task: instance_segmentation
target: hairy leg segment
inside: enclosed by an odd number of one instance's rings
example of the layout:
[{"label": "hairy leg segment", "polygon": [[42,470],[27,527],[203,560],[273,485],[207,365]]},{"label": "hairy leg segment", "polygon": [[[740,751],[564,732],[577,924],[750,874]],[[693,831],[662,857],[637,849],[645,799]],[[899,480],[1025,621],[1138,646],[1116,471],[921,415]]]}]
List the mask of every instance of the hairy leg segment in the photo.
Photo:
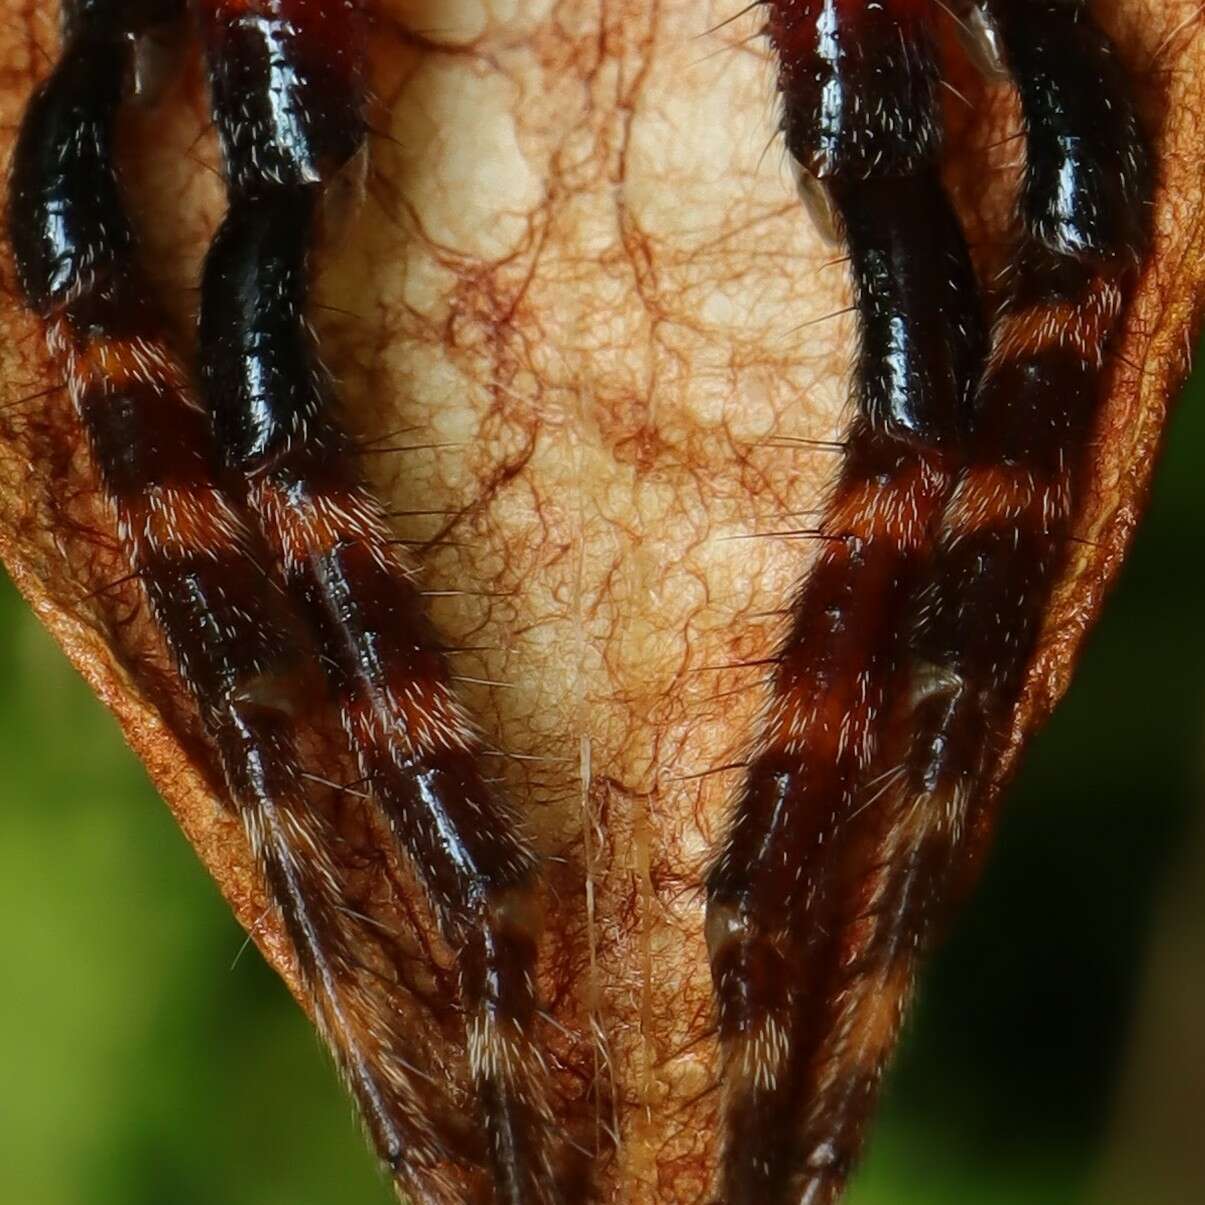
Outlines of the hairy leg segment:
[{"label": "hairy leg segment", "polygon": [[731,1205],[799,1197],[805,1161],[818,1177],[849,1159],[843,1146],[799,1136],[804,1111],[823,1108],[808,1085],[812,1064],[829,1040],[827,1008],[833,982],[849,975],[845,918],[851,909],[850,878],[878,856],[879,806],[864,794],[886,690],[897,668],[899,616],[920,569],[968,427],[970,397],[984,352],[980,305],[967,249],[937,172],[941,141],[935,54],[928,17],[914,4],[771,6],[770,36],[779,54],[785,143],[807,196],[826,195],[846,241],[860,325],[853,403],[856,414],[845,441],[845,463],[819,527],[823,546],[795,604],[793,626],[777,658],[768,713],[723,851],[709,878],[708,938],[718,998],[727,1102],[723,1200]]},{"label": "hairy leg segment", "polygon": [[540,1057],[531,1043],[537,1010],[535,964],[541,924],[534,857],[510,809],[482,774],[481,742],[455,695],[445,653],[428,619],[412,567],[403,560],[380,505],[348,466],[348,441],[334,417],[333,382],[319,363],[306,316],[309,252],[318,234],[324,193],[337,173],[364,148],[363,14],[342,2],[205,3],[201,7],[215,121],[222,143],[231,206],[205,263],[200,322],[200,352],[206,390],[226,464],[245,478],[247,504],[317,638],[322,660],[363,775],[432,896],[448,940],[458,951],[472,1078],[480,1096],[499,1199],[513,1204],[559,1199]]},{"label": "hairy leg segment", "polygon": [[330,857],[338,837],[309,799],[296,743],[296,725],[309,713],[317,676],[296,623],[283,605],[236,502],[221,483],[206,417],[164,335],[162,322],[138,270],[135,234],[122,205],[114,153],[114,122],[132,70],[135,38],[158,21],[180,15],[175,3],[87,2],[66,5],[64,50],[55,68],[28,108],[13,158],[9,226],[24,295],[43,320],[47,342],[64,375],[128,556],[176,668],[195,702],[220,761],[236,808],[293,945],[315,1017],[382,1156],[393,1166],[431,1152],[433,1121],[450,1110],[440,1090],[415,1078],[405,1037],[370,972],[359,960],[366,938],[345,905]]},{"label": "hairy leg segment", "polygon": [[[481,742],[451,689],[451,675],[409,566],[402,561],[379,505],[347,468],[347,442],[328,409],[332,383],[317,361],[305,315],[308,252],[317,229],[324,185],[361,146],[361,67],[357,15],[342,4],[212,5],[202,12],[218,126],[229,171],[232,204],[206,265],[201,314],[202,374],[224,466],[246,477],[245,504],[306,620],[364,776],[426,884],[460,962],[471,1076],[485,1128],[480,1145],[500,1202],[559,1200],[542,1064],[530,1041],[537,1008],[534,964],[540,925],[535,859],[480,765]],[[191,684],[303,963],[314,1006],[383,1161],[414,1192],[413,1171],[476,1154],[469,1129],[413,1073],[386,1003],[364,988],[343,936],[336,877],[327,862],[335,838],[307,806],[291,729],[318,677],[252,549],[240,512],[216,482],[206,421],[157,331],[134,267],[133,238],[118,197],[110,128],[142,26],[179,12],[118,2],[69,8],[63,62],[28,115],[16,158],[11,225],[27,295],[48,321],[47,339],[67,364],[71,389],[114,502],[131,560],[182,675]],[[89,182],[95,172],[105,185],[98,201]]]},{"label": "hairy leg segment", "polygon": [[779,654],[768,713],[725,848],[709,880],[709,941],[720,1012],[727,1094],[723,1201],[832,1202],[844,1187],[932,925],[991,828],[987,796],[1055,579],[1067,553],[1107,347],[1145,248],[1151,178],[1145,143],[1113,52],[1082,3],[1002,0],[965,12],[983,59],[1012,75],[1022,99],[1027,157],[1020,212],[1021,232],[983,373],[976,300],[958,230],[936,182],[934,4],[836,2],[769,4],[769,33],[779,56],[785,142],[813,203],[835,213],[848,245],[861,335],[847,464],[820,530],[827,543],[796,601],[793,630]]}]

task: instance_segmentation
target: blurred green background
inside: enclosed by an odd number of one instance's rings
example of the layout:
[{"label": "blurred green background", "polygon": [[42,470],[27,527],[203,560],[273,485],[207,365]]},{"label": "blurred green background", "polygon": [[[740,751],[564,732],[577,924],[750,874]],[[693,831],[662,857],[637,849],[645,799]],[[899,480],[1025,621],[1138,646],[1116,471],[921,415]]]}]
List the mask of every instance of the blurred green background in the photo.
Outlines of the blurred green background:
[{"label": "blurred green background", "polygon": [[[1205,378],[1199,373],[1178,413],[1148,521],[1069,697],[1035,747],[1010,801],[986,881],[927,978],[852,1205],[1098,1205],[1182,1205],[1205,1197],[1205,932],[1205,750],[1205,576],[1198,533],[1205,521]],[[296,1007],[238,929],[103,709],[95,702],[6,582],[0,590],[0,895],[5,967],[0,1006],[0,1202],[30,1205],[383,1205],[392,1198],[371,1166],[333,1075]]]}]

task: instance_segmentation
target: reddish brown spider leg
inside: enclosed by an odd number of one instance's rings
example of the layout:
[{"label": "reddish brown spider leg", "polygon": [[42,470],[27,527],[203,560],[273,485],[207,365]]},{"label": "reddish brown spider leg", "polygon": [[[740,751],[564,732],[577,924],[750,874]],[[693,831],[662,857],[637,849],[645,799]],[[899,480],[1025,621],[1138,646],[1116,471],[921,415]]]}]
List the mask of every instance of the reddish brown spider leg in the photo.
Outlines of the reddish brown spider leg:
[{"label": "reddish brown spider leg", "polygon": [[202,292],[201,357],[206,390],[226,462],[246,477],[248,503],[294,594],[309,615],[363,775],[429,890],[448,940],[459,950],[470,1069],[480,1097],[498,1199],[515,1205],[560,1199],[542,1063],[531,1039],[537,1012],[535,966],[540,926],[536,861],[506,804],[482,777],[480,742],[454,695],[445,654],[426,616],[413,570],[398,554],[381,507],[348,465],[347,439],[336,424],[332,381],[320,366],[307,321],[308,262],[325,187],[364,142],[361,32],[354,7],[303,0],[256,3],[211,1],[202,7],[215,121],[221,137],[231,206],[207,258]]},{"label": "reddish brown spider leg", "polygon": [[[917,606],[917,647],[951,621],[947,600],[940,615],[927,610],[953,594],[955,548],[983,536],[982,562],[1009,590],[1019,609],[1017,621],[976,633],[963,631],[940,647],[969,666],[971,680],[999,675],[992,708],[984,707],[994,743],[1002,740],[1032,652],[1051,587],[1066,556],[1079,501],[1081,464],[1095,423],[1112,342],[1148,250],[1154,176],[1151,153],[1131,99],[1129,82],[1110,42],[1092,22],[1088,5],[1050,0],[986,0],[978,6],[1003,51],[1020,96],[1027,137],[1027,165],[1019,208],[1023,232],[997,325],[987,374],[976,403],[978,437],[939,545],[948,559]],[[992,822],[972,793],[969,814],[971,840],[978,846],[990,835]],[[992,475],[993,448],[997,462],[1012,466],[1011,482]],[[1016,580],[1028,547],[1033,579]],[[1013,495],[989,504],[1001,487]]]},{"label": "reddish brown spider leg", "polygon": [[797,1199],[827,1203],[839,1195],[935,918],[988,825],[979,803],[1000,754],[1056,576],[1065,558],[1079,494],[1078,473],[1092,431],[1106,350],[1147,242],[1148,156],[1121,68],[1082,4],[1056,0],[991,0],[983,6],[1020,93],[1027,140],[1027,164],[1020,209],[1023,229],[983,379],[976,393],[967,460],[940,520],[929,564],[904,616],[901,662],[886,699],[880,747],[857,789],[864,827],[839,864],[838,974],[823,986],[828,998],[820,1042],[806,1076],[807,1121],[803,1141],[813,1160]]},{"label": "reddish brown spider leg", "polygon": [[131,563],[176,666],[198,706],[275,905],[292,941],[315,1016],[380,1148],[399,1159],[414,1147],[431,1152],[426,1119],[448,1111],[440,1093],[423,1084],[423,1122],[413,1106],[417,1087],[375,986],[357,966],[355,923],[345,916],[329,856],[335,834],[308,801],[300,780],[293,721],[305,708],[312,677],[292,629],[254,555],[242,518],[215,478],[208,424],[166,342],[135,264],[135,238],[122,206],[113,156],[113,125],[130,70],[135,34],[157,18],[175,15],[179,4],[113,1],[67,4],[63,56],[26,111],[13,159],[9,221],[20,281],[29,304],[44,319],[47,343],[60,362]]},{"label": "reddish brown spider leg", "polygon": [[883,694],[897,664],[901,614],[952,481],[985,346],[979,301],[962,234],[936,173],[940,134],[935,94],[937,79],[927,8],[908,1],[870,7],[860,4],[771,4],[770,34],[780,57],[786,146],[801,171],[827,189],[849,249],[861,341],[845,463],[821,525],[822,550],[797,599],[791,631],[777,658],[767,716],[724,849],[709,878],[708,939],[719,1006],[726,1100],[722,1198],[726,1205],[796,1201],[809,1167],[845,1159],[805,1140],[806,1072],[825,1033],[827,991],[839,973],[832,921],[874,821],[855,789],[872,758]]}]

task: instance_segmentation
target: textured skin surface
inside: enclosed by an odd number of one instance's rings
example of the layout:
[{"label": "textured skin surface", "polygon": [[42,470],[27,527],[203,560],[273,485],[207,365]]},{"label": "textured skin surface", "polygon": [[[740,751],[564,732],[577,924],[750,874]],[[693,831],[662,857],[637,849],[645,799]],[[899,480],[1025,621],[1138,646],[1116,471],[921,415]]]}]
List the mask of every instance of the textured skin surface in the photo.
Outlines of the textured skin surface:
[{"label": "textured skin surface", "polygon": [[[683,1203],[707,1199],[716,1106],[710,977],[703,942],[701,874],[735,784],[723,767],[741,759],[784,604],[813,552],[805,538],[745,538],[809,525],[835,460],[801,441],[839,438],[851,346],[847,280],[800,212],[772,148],[771,76],[761,44],[740,48],[757,15],[693,41],[732,12],[682,3],[550,6],[416,3],[392,8],[376,39],[379,99],[366,200],[322,258],[320,327],[346,398],[348,425],[369,440],[363,466],[399,512],[396,529],[418,548],[430,589],[473,592],[433,600],[438,624],[463,653],[464,689],[491,742],[525,757],[498,762],[550,862],[544,988],[557,1020],[574,1038],[548,1027],[559,1089],[589,1145],[622,1140],[602,1179],[607,1200]],[[239,831],[215,794],[216,775],[129,584],[86,597],[126,574],[62,395],[0,411],[0,539],[9,569],[65,648],[116,713],[205,862],[274,965],[293,975],[282,934],[261,923],[262,895]],[[1137,74],[1150,127],[1161,130],[1155,257],[1132,311],[1101,429],[1076,564],[1059,591],[1015,731],[1015,748],[1055,701],[1141,510],[1166,407],[1183,375],[1198,310],[1205,235],[1195,125],[1205,112],[1205,39],[1196,3],[1119,0],[1099,10]],[[159,101],[126,129],[128,182],[164,296],[186,332],[200,254],[222,208],[214,156],[196,62],[188,58]],[[356,906],[390,918],[420,968],[428,922],[407,876],[375,860],[354,798],[335,802]],[[40,5],[5,3],[0,29],[0,83],[5,147],[55,31]],[[1006,214],[1014,182],[1012,142],[974,154],[950,179],[973,233]],[[7,402],[57,383],[5,271],[0,372]],[[1013,129],[1007,94],[968,75],[956,81],[975,113],[951,101],[950,123],[980,149]],[[446,970],[428,976],[450,994]]]}]

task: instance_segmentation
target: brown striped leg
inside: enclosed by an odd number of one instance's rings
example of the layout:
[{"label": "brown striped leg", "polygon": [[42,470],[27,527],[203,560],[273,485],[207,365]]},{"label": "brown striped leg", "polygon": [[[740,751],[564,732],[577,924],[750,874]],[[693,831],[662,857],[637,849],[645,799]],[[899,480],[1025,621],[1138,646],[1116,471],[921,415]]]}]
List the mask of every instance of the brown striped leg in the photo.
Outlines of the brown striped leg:
[{"label": "brown striped leg", "polygon": [[803,1140],[812,1164],[796,1199],[825,1203],[837,1197],[910,992],[915,969],[938,913],[977,852],[990,818],[983,805],[1057,575],[1064,562],[1078,503],[1078,470],[1092,431],[1106,350],[1146,243],[1148,156],[1121,69],[1083,4],[1061,0],[987,0],[983,7],[989,45],[999,48],[1020,92],[1027,140],[1027,163],[1020,209],[1022,228],[983,380],[976,393],[967,462],[941,515],[929,564],[902,618],[903,650],[884,708],[881,744],[856,793],[866,827],[838,872],[845,877],[836,936],[840,976],[829,988],[820,1041],[805,1079],[808,1116]]},{"label": "brown striped leg", "polygon": [[844,972],[835,931],[847,884],[866,852],[874,817],[855,790],[873,758],[883,695],[895,671],[902,607],[916,577],[955,471],[984,345],[978,297],[962,234],[936,174],[940,139],[936,98],[937,75],[927,6],[900,0],[876,5],[771,2],[769,32],[779,56],[785,142],[811,198],[820,192],[846,238],[860,324],[860,346],[854,392],[856,415],[846,440],[845,463],[821,524],[822,548],[795,604],[793,627],[775,662],[768,713],[721,856],[708,879],[708,939],[719,1006],[725,1098],[725,1147],[720,1188],[723,1205],[795,1203],[816,1161],[844,1167],[848,1152],[809,1146],[805,1133],[808,1069],[825,1036],[827,993]]},{"label": "brown striped leg", "polygon": [[314,1014],[380,1151],[392,1162],[441,1158],[443,1142],[434,1125],[442,1118],[457,1129],[441,1091],[414,1081],[385,998],[356,962],[355,924],[345,916],[329,851],[335,834],[303,790],[294,733],[295,717],[306,710],[312,672],[298,652],[297,635],[255,558],[243,520],[215,477],[208,424],[166,342],[135,265],[135,237],[122,206],[113,154],[114,122],[131,67],[134,39],[152,20],[176,15],[177,4],[82,1],[67,5],[63,54],[25,113],[13,160],[8,218],[20,280],[27,302],[44,320],[48,345],[59,360],[132,565],[179,674],[197,704],[276,907],[295,948]]},{"label": "brown striped leg", "polygon": [[231,207],[207,258],[202,294],[201,355],[206,391],[227,465],[246,477],[248,506],[283,569],[287,586],[309,614],[346,727],[367,782],[428,889],[446,936],[459,953],[470,1069],[480,1097],[498,1199],[513,1205],[560,1200],[542,1062],[531,1037],[537,1014],[535,966],[541,924],[536,863],[511,810],[482,776],[480,741],[455,696],[443,647],[427,619],[412,567],[399,555],[381,507],[349,466],[346,438],[336,425],[332,382],[320,365],[306,319],[309,261],[326,184],[364,144],[361,30],[355,5],[311,0],[207,0],[202,9],[215,121],[222,141]]}]

